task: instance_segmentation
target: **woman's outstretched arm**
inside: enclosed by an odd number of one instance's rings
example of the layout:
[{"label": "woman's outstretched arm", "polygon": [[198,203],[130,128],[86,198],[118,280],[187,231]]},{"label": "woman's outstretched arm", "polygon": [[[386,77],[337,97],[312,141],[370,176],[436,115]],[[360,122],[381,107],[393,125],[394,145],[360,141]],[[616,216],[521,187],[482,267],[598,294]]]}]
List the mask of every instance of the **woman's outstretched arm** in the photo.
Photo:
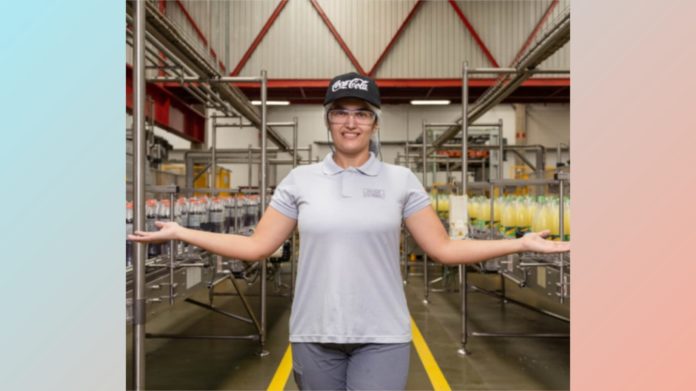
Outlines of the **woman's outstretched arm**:
[{"label": "woman's outstretched arm", "polygon": [[543,239],[548,235],[548,231],[527,234],[523,238],[498,240],[451,240],[439,219],[431,207],[426,207],[408,217],[405,221],[405,225],[420,247],[430,256],[441,263],[450,265],[474,263],[497,257],[519,252],[538,252],[547,253],[566,252],[570,250],[570,242],[556,242]]},{"label": "woman's outstretched arm", "polygon": [[246,236],[230,234],[214,233],[190,229],[181,226],[174,222],[156,222],[156,226],[161,229],[151,232],[137,231],[132,235],[127,236],[129,240],[146,243],[154,243],[172,240],[180,240],[208,251],[225,257],[250,261],[257,261],[265,259],[277,249],[291,233],[297,221],[282,214],[270,206],[263,215],[252,236]]}]

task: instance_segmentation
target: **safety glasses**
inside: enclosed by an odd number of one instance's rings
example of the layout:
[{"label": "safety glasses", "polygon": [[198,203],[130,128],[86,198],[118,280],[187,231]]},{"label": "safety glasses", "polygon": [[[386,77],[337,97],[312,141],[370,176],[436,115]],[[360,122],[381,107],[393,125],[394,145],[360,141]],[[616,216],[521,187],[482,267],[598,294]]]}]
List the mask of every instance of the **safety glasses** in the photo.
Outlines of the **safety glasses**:
[{"label": "safety glasses", "polygon": [[341,109],[332,109],[328,111],[328,119],[331,124],[343,124],[347,122],[351,116],[353,116],[355,123],[361,125],[373,125],[376,119],[376,114],[370,110],[362,109],[355,110]]}]

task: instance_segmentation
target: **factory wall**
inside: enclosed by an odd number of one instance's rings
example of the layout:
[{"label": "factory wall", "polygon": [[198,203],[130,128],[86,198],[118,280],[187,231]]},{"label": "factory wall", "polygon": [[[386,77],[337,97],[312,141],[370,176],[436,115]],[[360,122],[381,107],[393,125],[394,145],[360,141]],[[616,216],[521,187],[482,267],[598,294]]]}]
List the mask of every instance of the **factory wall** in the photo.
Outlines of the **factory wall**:
[{"label": "factory wall", "polygon": [[[422,107],[407,105],[384,105],[383,110],[383,120],[380,131],[382,141],[405,141],[407,136],[413,142],[422,132],[422,122],[451,122],[462,116],[458,105]],[[541,144],[548,148],[555,148],[559,142],[569,143],[569,105],[549,104],[527,105],[527,144]],[[290,121],[297,116],[299,125],[298,138],[298,147],[306,147],[311,144],[313,151],[313,161],[323,158],[330,150],[327,146],[314,144],[315,141],[327,141],[327,134],[322,107],[314,105],[290,105],[292,106],[269,107],[268,112],[269,121],[280,122]],[[503,137],[507,139],[508,144],[515,144],[516,119],[514,107],[508,103],[491,109],[477,123],[491,123],[503,119]],[[218,148],[246,147],[250,144],[255,147],[260,145],[257,129],[231,129],[218,131]],[[222,165],[232,171],[232,187],[246,186],[248,182],[248,165]],[[403,146],[382,146],[383,161],[393,164],[398,153],[403,153]],[[514,160],[509,158],[504,165],[506,178],[512,176]],[[547,154],[546,167],[554,167],[556,159],[554,151],[548,150]],[[291,168],[290,166],[278,166],[277,180],[281,180]],[[292,140],[291,128],[277,129],[288,141]],[[258,167],[253,167],[252,185],[258,182]],[[441,173],[435,180],[441,182],[445,181],[445,174]],[[289,155],[281,154],[278,159],[290,159]],[[272,172],[268,183],[274,184]],[[307,152],[301,152],[301,156],[307,158]],[[568,154],[564,152],[563,159],[568,160]],[[269,142],[269,147],[274,148],[273,144]],[[429,176],[429,183],[433,180]],[[534,158],[530,153],[529,158]]]},{"label": "factory wall", "polygon": [[[462,62],[466,60],[471,67],[490,67],[494,65],[466,27],[449,1],[424,1],[373,75],[378,79],[401,78],[456,78],[460,76]],[[309,0],[291,0],[284,5],[277,18],[239,72],[243,76],[257,76],[262,68],[267,70],[270,79],[325,79],[356,68]],[[179,2],[167,2],[164,12],[182,31],[196,48],[220,69],[223,62],[225,74],[235,69],[279,4],[280,0],[242,0],[230,2],[183,0]],[[560,0],[551,8],[553,0],[538,0],[522,1],[510,0],[490,1],[479,0],[455,2],[500,67],[510,66],[547,10],[552,9],[533,41],[527,47],[531,47],[560,16],[569,12],[570,0]],[[367,72],[371,70],[415,4],[416,0],[348,0],[340,1],[318,0],[317,2],[361,67]],[[544,63],[539,68],[570,69],[569,49],[566,45]],[[545,78],[566,76],[539,75]]]},{"label": "factory wall", "polygon": [[[382,141],[405,141],[407,137],[411,142],[421,135],[423,122],[451,122],[462,116],[458,105],[436,106],[385,105],[382,111],[382,124],[380,128],[380,136]],[[555,167],[556,155],[554,148],[560,143],[570,144],[570,112],[568,104],[531,104],[526,106],[527,116],[527,144],[544,145],[547,149],[546,168]],[[268,121],[279,122],[291,121],[293,117],[297,117],[299,125],[298,138],[298,147],[305,148],[312,144],[313,161],[321,159],[329,152],[328,146],[315,144],[315,141],[328,141],[327,132],[323,117],[323,108],[315,105],[293,105],[289,106],[272,106],[268,108]],[[218,130],[217,141],[218,148],[243,148],[260,146],[260,135],[256,128],[222,128]],[[514,107],[510,104],[503,104],[495,107],[486,113],[477,123],[490,123],[503,119],[503,136],[511,146],[516,144],[515,135],[517,126]],[[255,186],[258,182],[258,166],[252,166],[252,179],[249,183],[248,164],[220,164],[232,171],[231,186],[234,188],[251,184]],[[190,142],[157,127],[154,134],[165,138],[176,149],[188,149],[192,147]],[[382,160],[394,164],[398,152],[403,155],[403,147],[382,145]],[[290,171],[291,166],[278,166],[276,175],[272,168],[269,173],[269,184],[274,185]],[[504,164],[505,176],[512,177],[514,160],[508,157]],[[277,128],[278,132],[291,143],[292,139],[292,128]],[[446,182],[446,173],[438,173],[435,182]],[[562,161],[570,160],[568,151],[562,154]],[[290,154],[279,154],[278,159],[290,159]],[[304,160],[308,158],[307,152],[300,152]],[[530,153],[526,156],[533,162],[534,155]],[[452,173],[458,180],[462,173]],[[269,148],[276,148],[269,140]],[[209,133],[206,138],[208,143],[211,138]],[[429,175],[428,183],[434,181]],[[128,124],[132,118],[128,115]],[[419,180],[422,174],[418,172]]]}]

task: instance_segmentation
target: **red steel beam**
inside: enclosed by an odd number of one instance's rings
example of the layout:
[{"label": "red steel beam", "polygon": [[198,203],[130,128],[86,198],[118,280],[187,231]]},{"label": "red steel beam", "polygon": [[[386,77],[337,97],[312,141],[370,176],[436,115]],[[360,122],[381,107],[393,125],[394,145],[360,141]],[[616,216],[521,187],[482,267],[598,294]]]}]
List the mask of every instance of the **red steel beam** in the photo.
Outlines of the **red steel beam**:
[{"label": "red steel beam", "polygon": [[500,67],[497,62],[488,49],[474,28],[468,20],[462,11],[458,6],[454,0],[449,0],[450,4],[457,14],[478,45],[481,49],[490,62],[494,67],[498,68]]},{"label": "red steel beam", "polygon": [[286,5],[289,0],[281,0],[259,33],[250,46],[244,54],[239,62],[235,68],[230,74],[232,76],[237,76],[241,71],[251,56],[260,44],[264,37]]},{"label": "red steel beam", "polygon": [[354,56],[351,51],[345,43],[340,35],[337,31],[316,0],[309,0],[330,31],[338,43],[350,60],[359,73],[364,75],[367,74],[358,61]]},{"label": "red steel beam", "polygon": [[410,21],[422,3],[422,0],[417,0],[413,7],[397,31],[379,57],[369,72],[369,76],[373,76],[376,70],[381,64],[385,57],[397,40],[397,39]]},{"label": "red steel beam", "polygon": [[541,28],[544,24],[550,15],[553,10],[558,4],[558,0],[554,0],[549,6],[544,14],[540,19],[535,27],[512,61],[509,66],[514,65],[521,57],[525,52],[536,36]]},{"label": "red steel beam", "polygon": [[[378,79],[376,82],[380,88],[398,88],[461,87],[462,84],[461,79]],[[268,81],[268,88],[327,88],[330,81],[329,79],[273,79]],[[536,78],[527,80],[521,84],[526,87],[570,87],[570,78]],[[469,79],[469,87],[488,87],[494,85],[497,80],[493,78],[488,78],[484,79]],[[258,83],[246,82],[233,83],[237,88],[253,88],[258,87]],[[179,83],[171,83],[171,86],[179,86]]]},{"label": "red steel beam", "polygon": [[[159,126],[183,138],[193,142],[200,143],[204,142],[205,136],[205,117],[178,98],[165,87],[152,83],[147,83],[146,86],[147,103],[151,100],[154,102],[154,113],[149,112],[151,108],[149,102],[146,106],[146,116],[152,119],[154,114],[155,123]],[[133,90],[132,67],[127,64],[126,71],[126,110],[132,112],[133,107]]]}]

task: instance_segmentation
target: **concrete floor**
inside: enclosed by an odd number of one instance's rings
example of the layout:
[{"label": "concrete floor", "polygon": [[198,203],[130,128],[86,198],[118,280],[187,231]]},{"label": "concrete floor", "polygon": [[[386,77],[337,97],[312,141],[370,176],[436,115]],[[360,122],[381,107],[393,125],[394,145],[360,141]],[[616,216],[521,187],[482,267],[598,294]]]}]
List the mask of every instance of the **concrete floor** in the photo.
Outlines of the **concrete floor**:
[{"label": "concrete floor", "polygon": [[[430,293],[430,304],[423,304],[423,284],[421,276],[412,276],[405,288],[411,314],[452,390],[569,390],[570,343],[568,338],[483,337],[469,336],[467,346],[470,355],[462,358],[456,355],[460,337],[459,293]],[[288,346],[288,324],[290,308],[290,298],[271,293],[268,298],[268,335],[266,348],[271,354],[262,358],[257,356],[258,342],[250,341],[173,339],[146,339],[146,388],[154,390],[266,390]],[[477,292],[471,292],[469,296],[470,315],[469,332],[500,332],[568,333],[570,324],[510,303],[502,304],[499,299]],[[230,335],[250,334],[254,332],[253,326],[231,319],[184,302],[179,302],[166,311],[149,320],[146,328],[149,333],[166,333]],[[433,390],[416,350],[412,349],[410,371],[407,386],[408,390]],[[216,304],[228,311],[243,315],[243,309],[237,297],[216,297]],[[252,308],[258,308],[258,283],[247,292]],[[127,384],[131,385],[131,340],[128,334],[127,361]],[[286,385],[286,390],[298,390],[291,376]],[[207,303],[207,292],[199,292],[194,298]]]}]

